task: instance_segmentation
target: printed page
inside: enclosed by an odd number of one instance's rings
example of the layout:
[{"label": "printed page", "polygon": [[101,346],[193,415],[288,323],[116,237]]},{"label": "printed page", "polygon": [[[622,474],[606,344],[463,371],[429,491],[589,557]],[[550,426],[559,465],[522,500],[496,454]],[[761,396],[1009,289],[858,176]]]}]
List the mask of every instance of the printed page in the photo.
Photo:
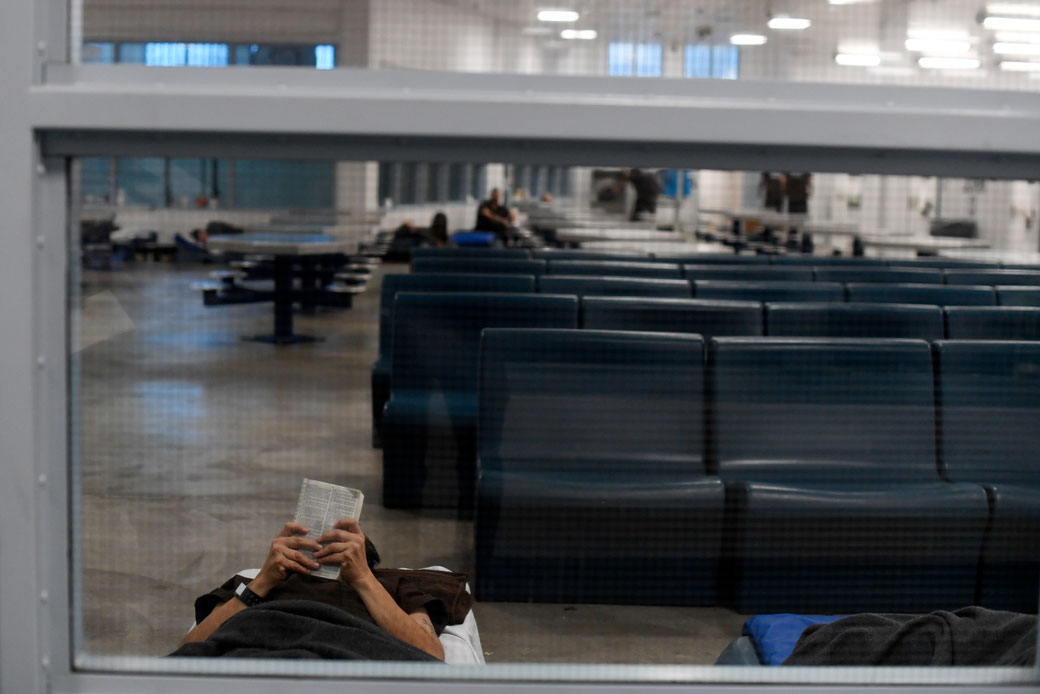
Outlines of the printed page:
[{"label": "printed page", "polygon": [[[294,520],[309,529],[308,538],[315,540],[326,531],[331,530],[339,519],[346,517],[359,518],[363,501],[363,493],[359,490],[305,478],[302,485]],[[323,565],[310,575],[324,578],[337,579],[339,575],[339,565]],[[313,553],[302,550],[308,557]]]}]

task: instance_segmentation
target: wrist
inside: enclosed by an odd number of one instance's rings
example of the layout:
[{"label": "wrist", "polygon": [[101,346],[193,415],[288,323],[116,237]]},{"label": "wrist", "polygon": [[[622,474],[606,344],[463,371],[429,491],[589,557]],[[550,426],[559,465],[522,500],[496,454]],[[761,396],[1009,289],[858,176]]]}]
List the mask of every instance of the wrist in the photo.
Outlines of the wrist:
[{"label": "wrist", "polygon": [[259,596],[266,598],[269,593],[276,586],[265,580],[264,580],[262,576],[258,576],[251,581],[247,586],[250,590]]},{"label": "wrist", "polygon": [[352,579],[348,579],[348,584],[360,593],[364,590],[372,588],[379,583],[367,566],[365,570],[360,576]]}]

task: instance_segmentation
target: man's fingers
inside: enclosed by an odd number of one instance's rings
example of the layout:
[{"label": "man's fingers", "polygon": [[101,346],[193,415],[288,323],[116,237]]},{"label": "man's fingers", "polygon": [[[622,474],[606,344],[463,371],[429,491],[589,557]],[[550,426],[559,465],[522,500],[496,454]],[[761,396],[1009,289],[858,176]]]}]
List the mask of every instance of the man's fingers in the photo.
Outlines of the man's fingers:
[{"label": "man's fingers", "polygon": [[354,543],[348,542],[334,542],[326,545],[314,553],[315,559],[337,553],[346,553],[356,546]]},{"label": "man's fingers", "polygon": [[280,536],[285,537],[289,537],[295,535],[306,535],[309,531],[306,527],[299,523],[295,522],[287,522],[283,527]]},{"label": "man's fingers", "polygon": [[310,570],[319,568],[319,564],[315,561],[300,552],[295,552],[290,556],[290,561],[294,560],[299,565],[310,567]]},{"label": "man's fingers", "polygon": [[278,544],[285,547],[295,549],[304,549],[312,551],[316,551],[321,549],[321,545],[317,542],[308,538],[298,536],[294,536],[281,539]]},{"label": "man's fingers", "polygon": [[342,542],[348,540],[350,536],[346,531],[340,530],[331,530],[324,533],[316,539],[318,543],[324,545],[334,542]]},{"label": "man's fingers", "polygon": [[298,562],[286,559],[283,566],[286,571],[293,571],[304,575],[308,575],[315,569],[306,568]]},{"label": "man's fingers", "polygon": [[362,533],[357,519],[353,518],[341,518],[334,526],[335,528],[355,533]]}]

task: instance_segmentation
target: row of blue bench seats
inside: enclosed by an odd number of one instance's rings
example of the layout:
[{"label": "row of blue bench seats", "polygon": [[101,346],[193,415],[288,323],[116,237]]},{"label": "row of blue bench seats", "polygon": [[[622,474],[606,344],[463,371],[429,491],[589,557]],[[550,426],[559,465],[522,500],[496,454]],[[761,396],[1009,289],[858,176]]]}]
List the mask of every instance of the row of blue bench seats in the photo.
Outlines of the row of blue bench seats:
[{"label": "row of blue bench seats", "polygon": [[412,273],[463,273],[467,272],[544,275],[546,279],[556,276],[634,277],[667,281],[691,280],[818,282],[854,282],[977,285],[1009,285],[1040,286],[1040,270],[862,266],[855,267],[798,265],[786,266],[682,264],[651,262],[519,259],[419,258],[411,263]]},{"label": "row of blue bench seats", "polygon": [[1040,269],[1040,265],[1027,263],[1008,263],[940,257],[888,258],[809,255],[798,254],[786,255],[751,255],[728,253],[605,251],[573,249],[499,249],[439,247],[413,248],[412,258],[463,258],[568,260],[647,261],[671,263],[736,265],[807,265],[915,267],[1013,269]]},{"label": "row of blue bench seats", "polygon": [[727,604],[740,612],[922,612],[979,604],[996,609],[1036,611],[1040,552],[1040,426],[1040,343],[906,340],[715,338],[706,345],[700,336],[609,331],[502,329],[484,330],[480,356],[478,481],[475,533],[477,599],[483,600],[703,605]]},{"label": "row of blue bench seats", "polygon": [[[395,301],[389,398],[382,410],[381,433],[383,448],[383,501],[389,507],[456,507],[468,510],[472,505],[477,405],[477,367],[480,332],[487,327],[578,329],[591,324],[580,316],[581,303],[590,304],[602,318],[591,325],[657,330],[652,318],[643,324],[644,313],[625,301],[542,294],[412,293],[399,293]],[[991,337],[993,316],[979,312],[1012,312],[1012,319],[1029,318],[1028,334],[1040,338],[1040,308],[954,307],[886,305],[878,306],[794,304],[769,306],[765,320],[760,304],[714,304],[689,300],[687,322],[677,321],[670,328],[708,334],[760,335],[770,325],[786,334],[826,336]],[[863,324],[861,309],[875,312],[872,320]],[[662,308],[674,316],[675,304]]]},{"label": "row of blue bench seats", "polygon": [[[992,307],[996,300],[1019,302],[1033,301],[1040,308],[1040,288],[1008,288],[861,284],[837,285],[833,291],[819,292],[820,285],[780,287],[744,284],[729,291],[703,291],[702,296],[720,296],[720,300],[618,298],[609,302],[577,290],[583,287],[595,294],[610,293],[603,283],[612,284],[612,278],[580,278],[572,282],[564,278],[558,293],[582,297],[582,316],[578,326],[612,329],[674,330],[712,335],[788,334],[829,336],[918,337],[925,339],[987,337],[1003,339],[1040,339],[1037,309],[1008,308],[1004,311],[956,311],[951,331],[947,331],[944,316],[934,305],[948,305]],[[425,275],[403,274],[384,276],[380,310],[379,356],[372,368],[371,385],[374,445],[380,445],[382,412],[389,397],[393,361],[391,348],[394,322],[394,298],[401,292],[533,292],[539,284],[533,276],[488,275]],[[761,301],[815,301],[826,302],[849,300],[856,302],[932,304],[928,319],[925,307],[896,313],[877,307],[852,310],[830,305],[816,307],[811,311],[773,310],[773,327],[767,325]],[[619,289],[620,293],[636,293],[638,286]],[[622,279],[621,284],[641,283]]]}]

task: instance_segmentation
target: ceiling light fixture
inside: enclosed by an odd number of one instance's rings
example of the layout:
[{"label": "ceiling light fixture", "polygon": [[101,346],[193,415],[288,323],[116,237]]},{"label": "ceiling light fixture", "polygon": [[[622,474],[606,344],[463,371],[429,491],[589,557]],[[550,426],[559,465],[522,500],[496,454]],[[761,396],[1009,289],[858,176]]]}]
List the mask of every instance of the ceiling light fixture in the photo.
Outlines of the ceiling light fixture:
[{"label": "ceiling light fixture", "polygon": [[876,54],[860,53],[839,53],[835,55],[835,62],[839,65],[846,66],[869,67],[877,67],[881,63],[880,55]]},{"label": "ceiling light fixture", "polygon": [[1013,3],[990,3],[986,5],[986,15],[1027,16],[1040,17],[1040,5],[1036,5]]},{"label": "ceiling light fixture", "polygon": [[979,68],[981,63],[977,58],[963,58],[941,57],[929,56],[931,57],[923,57],[918,60],[918,66],[930,69],[950,69],[971,70]]},{"label": "ceiling light fixture", "polygon": [[548,36],[553,33],[553,29],[549,27],[539,26],[530,26],[522,28],[522,34],[526,36]]},{"label": "ceiling light fixture", "polygon": [[1040,31],[1040,19],[1034,18],[1009,17],[1003,16],[986,16],[983,21],[983,26],[988,29],[1003,31],[1024,31],[1033,32]]},{"label": "ceiling light fixture", "polygon": [[595,30],[585,30],[565,29],[560,32],[560,36],[562,39],[573,40],[591,40],[596,39],[598,34]]},{"label": "ceiling light fixture", "polygon": [[1031,72],[1040,72],[1040,62],[1016,61],[1004,61],[1000,63],[1000,69],[1006,71]]},{"label": "ceiling light fixture", "polygon": [[539,21],[552,22],[573,22],[578,20],[580,16],[578,12],[572,10],[558,9],[546,9],[538,11],[537,18]]},{"label": "ceiling light fixture", "polygon": [[758,34],[735,34],[730,36],[730,43],[733,45],[742,45],[747,46],[762,45],[767,42],[766,36]]},{"label": "ceiling light fixture", "polygon": [[947,54],[955,54],[968,52],[971,48],[971,42],[967,40],[948,40],[913,38],[908,38],[905,42],[905,46],[907,50],[913,52]]},{"label": "ceiling light fixture", "polygon": [[811,25],[811,20],[804,18],[789,17],[783,16],[778,16],[770,19],[767,23],[768,28],[775,30],[803,30],[808,29]]},{"label": "ceiling light fixture", "polygon": [[993,51],[998,54],[1025,55],[1040,55],[1040,43],[1016,43],[998,42],[993,45]]}]

